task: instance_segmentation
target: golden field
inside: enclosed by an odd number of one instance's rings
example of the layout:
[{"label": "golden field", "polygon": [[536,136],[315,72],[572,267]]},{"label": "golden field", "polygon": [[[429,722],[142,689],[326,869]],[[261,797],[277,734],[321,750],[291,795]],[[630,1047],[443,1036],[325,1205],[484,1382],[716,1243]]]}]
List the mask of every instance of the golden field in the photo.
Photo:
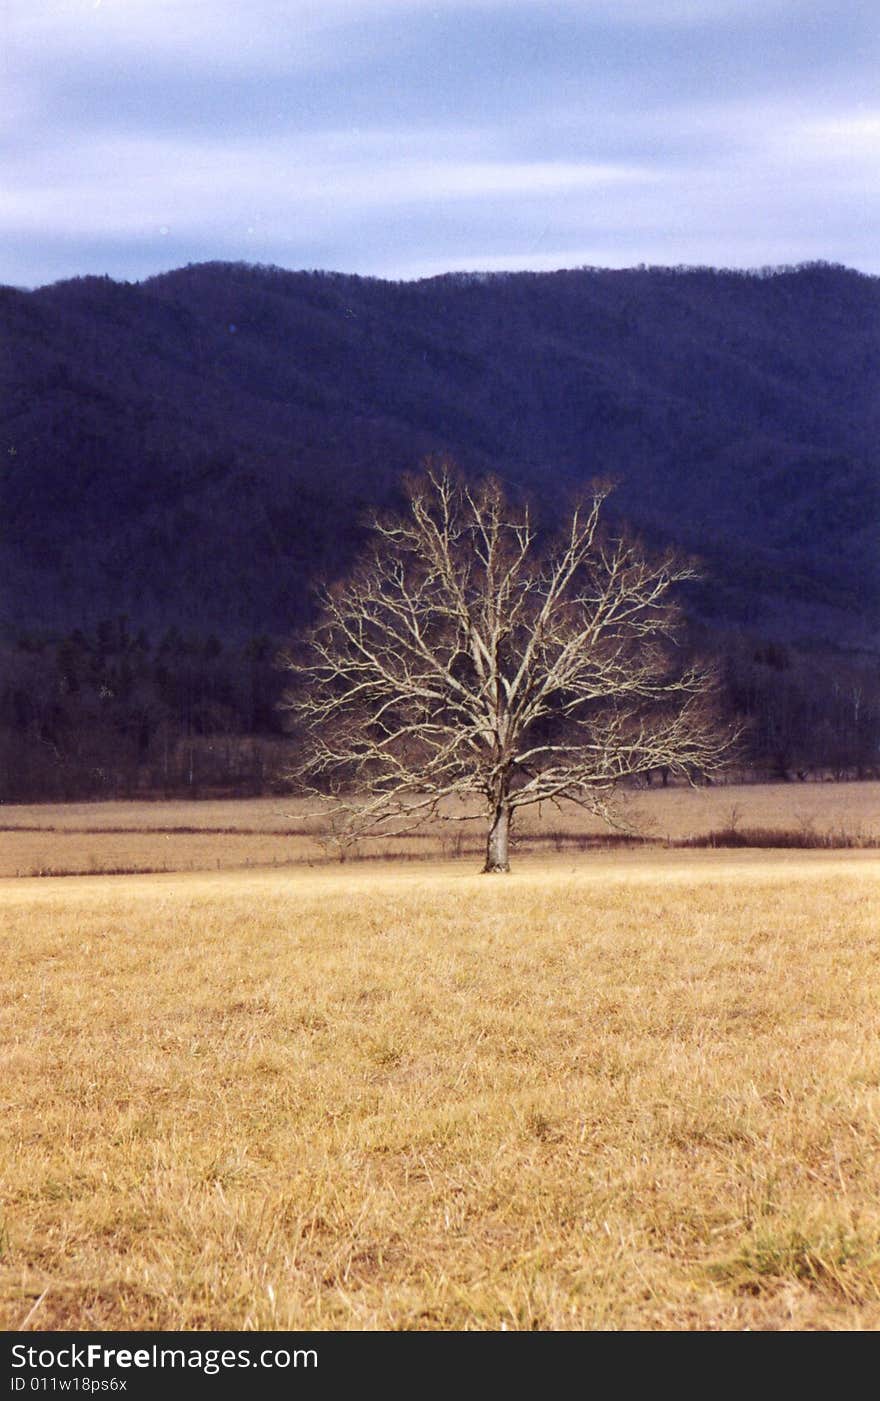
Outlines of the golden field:
[{"label": "golden field", "polygon": [[[51,805],[0,805],[0,876],[187,871],[285,866],[292,863],[314,864],[335,860],[333,848],[320,840],[320,824],[300,801],[275,797],[241,801],[234,800],[78,803]],[[854,845],[880,842],[880,782],[675,787],[634,790],[623,795],[621,813],[636,833],[657,844],[690,839],[729,826],[847,838]],[[513,829],[513,851],[563,849],[582,841],[601,843],[609,833],[602,821],[574,806],[524,809]],[[482,822],[434,825],[418,835],[361,844],[359,855],[402,858],[457,857],[474,862],[484,847]]]},{"label": "golden field", "polygon": [[[216,804],[132,809],[130,826],[191,826],[203,807],[205,826],[251,826],[254,869],[0,881],[3,948],[0,1097],[7,1129],[1,1146],[0,1325],[8,1329],[632,1329],[877,1329],[880,1319],[880,862],[872,851],[521,850],[510,877],[479,877],[473,859],[255,868],[269,821],[257,804],[235,804],[236,821],[219,820]],[[723,826],[733,802],[764,805],[742,823],[800,822],[774,790],[638,793],[668,832],[689,833],[688,799],[719,804],[709,823]],[[782,789],[820,821],[869,824],[868,785]],[[5,809],[62,829],[42,836],[50,867],[58,840],[100,841],[73,828],[127,825],[110,806],[87,809]],[[206,835],[216,862],[225,837]]]}]

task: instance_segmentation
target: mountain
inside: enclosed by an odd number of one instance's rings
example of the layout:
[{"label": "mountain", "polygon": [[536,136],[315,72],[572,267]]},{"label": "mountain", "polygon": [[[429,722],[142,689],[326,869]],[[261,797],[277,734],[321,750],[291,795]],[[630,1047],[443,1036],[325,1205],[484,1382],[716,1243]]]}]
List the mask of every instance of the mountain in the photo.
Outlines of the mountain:
[{"label": "mountain", "polygon": [[548,519],[561,512],[569,493],[596,475],[619,481],[614,508],[653,542],[671,540],[704,558],[711,578],[693,602],[710,624],[744,626],[783,640],[873,646],[880,607],[877,536],[880,507],[880,280],[825,263],[753,274],[703,269],[578,270],[544,274],[450,275],[409,283],[233,264],[201,264],[133,284],[86,276],[29,292],[0,288],[0,630],[58,632],[122,613],[145,628],[180,627],[232,637],[288,631],[308,614],[310,580],[342,570],[358,545],[365,508],[394,500],[400,475],[430,453],[449,452],[471,474],[491,469],[535,495]]}]

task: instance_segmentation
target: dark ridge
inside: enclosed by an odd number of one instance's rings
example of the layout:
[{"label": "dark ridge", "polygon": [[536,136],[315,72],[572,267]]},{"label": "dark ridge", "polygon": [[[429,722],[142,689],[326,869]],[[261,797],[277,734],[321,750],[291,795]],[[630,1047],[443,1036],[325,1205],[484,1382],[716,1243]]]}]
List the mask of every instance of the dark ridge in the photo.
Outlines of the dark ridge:
[{"label": "dark ridge", "polygon": [[0,626],[8,636],[39,628],[49,635],[125,613],[135,628],[182,628],[235,640],[258,633],[285,634],[308,614],[311,580],[344,570],[361,537],[361,517],[368,506],[393,501],[400,474],[430,452],[449,452],[472,474],[491,469],[537,497],[550,520],[571,491],[597,474],[620,480],[614,506],[652,541],[673,541],[705,558],[711,579],[690,600],[710,627],[748,628],[782,640],[872,648],[878,612],[878,448],[880,420],[880,280],[825,263],[750,273],[702,268],[583,269],[550,273],[455,273],[403,284],[341,274],[211,263],[185,267],[136,284],[86,276],[28,292],[0,288],[0,456],[3,510],[0,537]]}]

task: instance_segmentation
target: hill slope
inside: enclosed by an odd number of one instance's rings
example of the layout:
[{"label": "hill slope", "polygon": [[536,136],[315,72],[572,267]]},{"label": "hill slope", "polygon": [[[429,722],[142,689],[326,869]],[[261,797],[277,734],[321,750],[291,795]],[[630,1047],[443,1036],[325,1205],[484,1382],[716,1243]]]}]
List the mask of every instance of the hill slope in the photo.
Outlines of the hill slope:
[{"label": "hill slope", "polygon": [[207,263],[132,285],[89,277],[30,292],[0,289],[0,436],[2,476],[0,626],[64,628],[121,611],[145,626],[180,625],[230,634],[286,630],[306,613],[310,578],[342,568],[355,546],[363,507],[393,498],[398,475],[431,451],[450,451],[468,471],[494,470],[534,491],[551,515],[571,488],[597,474],[620,479],[615,507],[653,538],[671,538],[705,556],[716,580],[701,599],[704,613],[786,636],[865,642],[877,620],[878,584],[876,534],[880,508],[880,280],[823,264],[765,275],[655,269],[445,277],[404,284],[336,275]]}]

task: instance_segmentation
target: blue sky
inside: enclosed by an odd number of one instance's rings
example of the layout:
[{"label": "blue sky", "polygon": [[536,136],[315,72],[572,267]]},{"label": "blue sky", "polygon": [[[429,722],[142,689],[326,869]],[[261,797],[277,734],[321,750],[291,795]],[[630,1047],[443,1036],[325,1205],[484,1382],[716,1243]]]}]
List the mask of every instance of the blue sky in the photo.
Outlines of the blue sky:
[{"label": "blue sky", "polygon": [[758,266],[824,258],[880,274],[880,5],[871,0],[388,0],[0,0],[0,281],[27,287],[88,271],[134,280],[193,260],[232,259],[408,278],[455,269],[515,269],[648,263]]}]

